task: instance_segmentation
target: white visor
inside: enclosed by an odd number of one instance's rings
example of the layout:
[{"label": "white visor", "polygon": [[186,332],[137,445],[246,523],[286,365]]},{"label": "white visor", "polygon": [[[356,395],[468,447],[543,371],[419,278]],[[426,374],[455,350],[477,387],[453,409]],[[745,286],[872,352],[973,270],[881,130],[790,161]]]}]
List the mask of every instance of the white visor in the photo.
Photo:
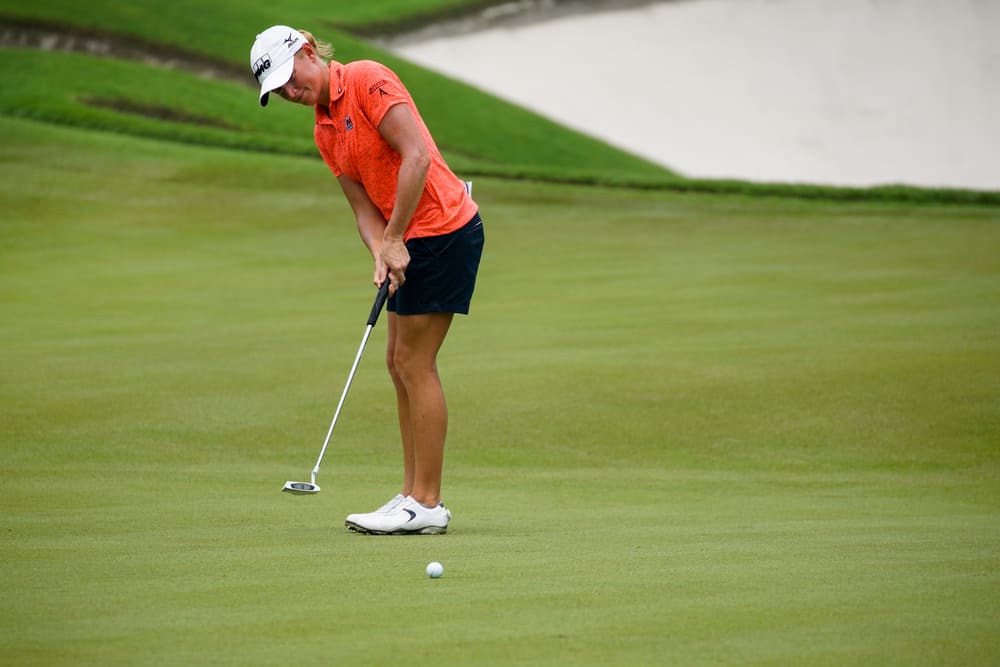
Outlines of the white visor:
[{"label": "white visor", "polygon": [[294,57],[307,40],[301,33],[287,26],[278,25],[269,28],[258,35],[251,49],[250,58],[251,71],[260,85],[260,106],[266,106],[269,92],[281,87],[291,78],[294,67]]}]

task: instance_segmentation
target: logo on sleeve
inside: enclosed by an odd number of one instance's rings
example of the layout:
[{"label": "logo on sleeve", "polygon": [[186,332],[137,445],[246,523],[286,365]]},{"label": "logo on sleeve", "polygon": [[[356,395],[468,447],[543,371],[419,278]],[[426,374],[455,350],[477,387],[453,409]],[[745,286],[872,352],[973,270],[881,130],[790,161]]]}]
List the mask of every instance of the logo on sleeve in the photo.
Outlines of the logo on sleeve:
[{"label": "logo on sleeve", "polygon": [[368,90],[368,94],[373,94],[377,89],[382,96],[389,95],[381,88],[390,82],[387,80],[381,80],[371,85]]}]

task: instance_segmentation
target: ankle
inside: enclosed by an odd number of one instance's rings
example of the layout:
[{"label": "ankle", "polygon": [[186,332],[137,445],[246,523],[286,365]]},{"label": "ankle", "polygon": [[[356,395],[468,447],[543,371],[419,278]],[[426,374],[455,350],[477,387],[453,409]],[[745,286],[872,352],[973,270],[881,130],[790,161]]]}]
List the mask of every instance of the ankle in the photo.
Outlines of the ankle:
[{"label": "ankle", "polygon": [[419,497],[418,496],[410,495],[410,498],[424,507],[428,509],[434,509],[440,505],[440,498],[435,498],[427,496],[423,496]]}]

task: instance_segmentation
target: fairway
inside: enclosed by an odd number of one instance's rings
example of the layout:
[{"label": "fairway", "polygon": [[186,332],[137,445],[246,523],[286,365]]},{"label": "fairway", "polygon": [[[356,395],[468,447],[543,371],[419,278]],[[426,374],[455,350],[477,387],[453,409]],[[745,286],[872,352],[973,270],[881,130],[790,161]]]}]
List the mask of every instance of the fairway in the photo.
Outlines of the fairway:
[{"label": "fairway", "polygon": [[[479,179],[474,191],[486,224],[486,250],[471,316],[457,319],[439,361],[451,412],[443,498],[455,515],[446,537],[376,538],[346,532],[344,516],[373,508],[398,489],[398,450],[392,389],[383,365],[384,321],[375,329],[327,454],[315,498],[281,494],[285,479],[308,479],[373,300],[369,262],[342,194],[319,160],[196,147],[0,118],[2,373],[0,656],[10,665],[511,665],[968,665],[1000,661],[1000,208],[646,192]],[[433,559],[444,564],[444,577],[430,581],[423,570]]]}]

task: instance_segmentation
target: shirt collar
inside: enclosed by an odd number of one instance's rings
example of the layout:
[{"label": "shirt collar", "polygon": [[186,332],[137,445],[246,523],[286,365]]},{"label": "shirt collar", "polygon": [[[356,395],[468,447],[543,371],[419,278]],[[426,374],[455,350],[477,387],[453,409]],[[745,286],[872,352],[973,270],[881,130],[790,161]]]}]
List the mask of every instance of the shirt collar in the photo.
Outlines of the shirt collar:
[{"label": "shirt collar", "polygon": [[340,63],[332,61],[328,65],[330,74],[329,87],[329,102],[326,106],[317,104],[315,107],[316,124],[329,124],[333,122],[329,112],[335,105],[335,103],[344,95],[344,66]]},{"label": "shirt collar", "polygon": [[330,102],[331,104],[343,96],[344,90],[344,65],[335,61],[331,61],[329,65],[330,75]]}]

